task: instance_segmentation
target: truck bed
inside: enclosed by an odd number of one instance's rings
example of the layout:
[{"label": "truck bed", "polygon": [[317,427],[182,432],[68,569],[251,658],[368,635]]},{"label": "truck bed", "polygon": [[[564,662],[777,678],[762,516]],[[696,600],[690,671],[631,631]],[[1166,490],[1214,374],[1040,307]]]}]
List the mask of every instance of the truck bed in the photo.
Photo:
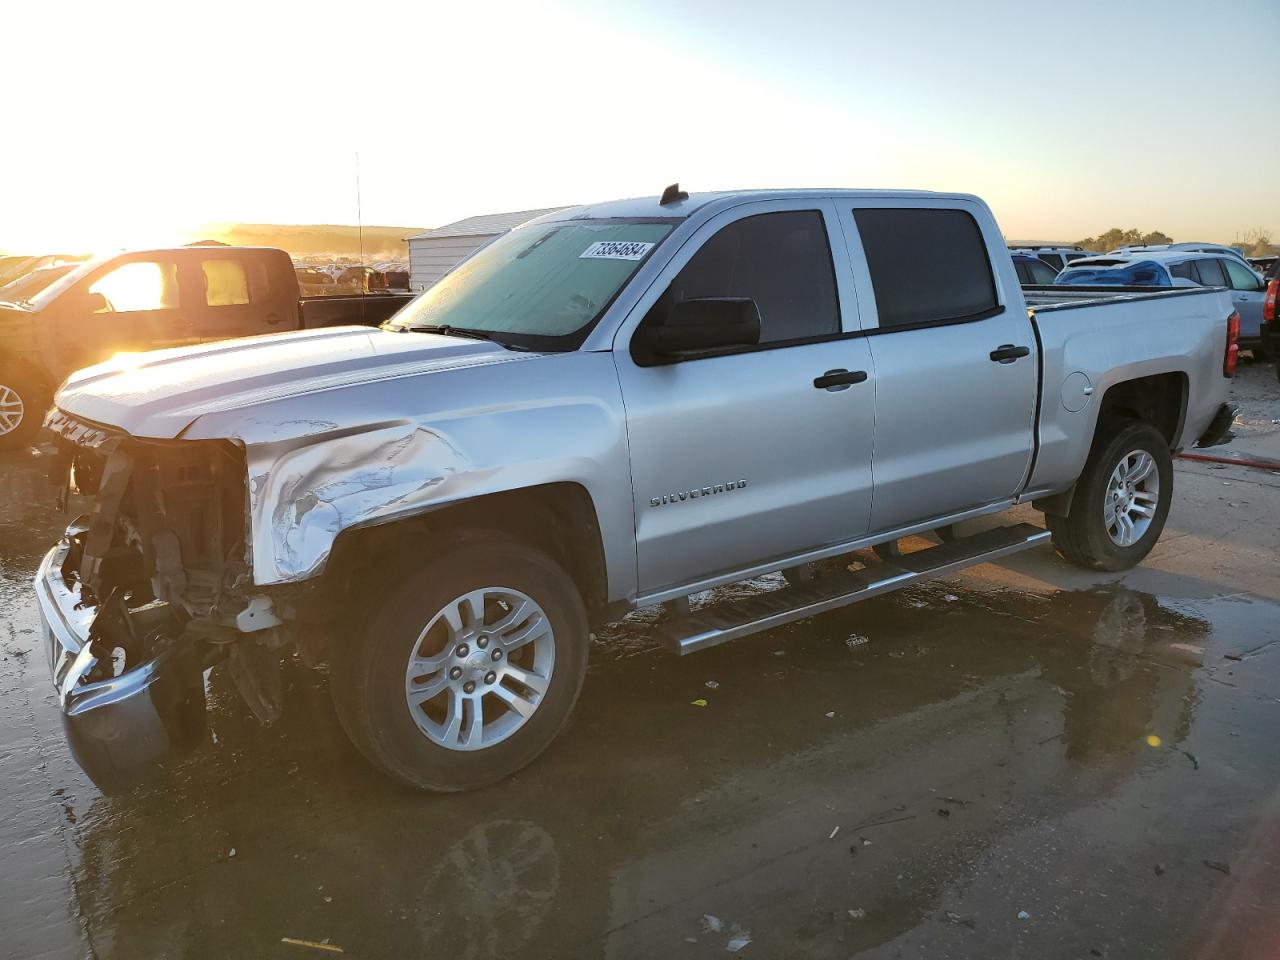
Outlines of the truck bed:
[{"label": "truck bed", "polygon": [[1145,286],[1084,286],[1022,285],[1022,291],[1030,312],[1035,313],[1121,301],[1132,302],[1155,299],[1166,300],[1181,296],[1195,296],[1220,288],[1204,287],[1197,288]]}]

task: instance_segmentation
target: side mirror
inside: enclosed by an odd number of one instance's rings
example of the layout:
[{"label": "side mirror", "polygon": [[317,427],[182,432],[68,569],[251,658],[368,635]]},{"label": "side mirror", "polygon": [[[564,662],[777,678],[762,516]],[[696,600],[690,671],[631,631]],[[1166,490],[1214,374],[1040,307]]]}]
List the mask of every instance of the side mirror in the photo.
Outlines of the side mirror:
[{"label": "side mirror", "polygon": [[680,301],[672,306],[666,318],[666,323],[650,327],[647,333],[648,345],[655,355],[666,357],[678,357],[684,354],[759,344],[761,328],[759,311],[755,301],[749,298],[699,298]]}]

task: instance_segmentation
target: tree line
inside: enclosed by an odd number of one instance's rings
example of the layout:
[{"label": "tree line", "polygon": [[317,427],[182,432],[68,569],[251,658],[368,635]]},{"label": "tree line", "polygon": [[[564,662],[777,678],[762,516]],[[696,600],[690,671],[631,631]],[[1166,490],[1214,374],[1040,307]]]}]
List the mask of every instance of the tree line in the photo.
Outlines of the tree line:
[{"label": "tree line", "polygon": [[[1114,227],[1095,237],[1088,237],[1075,242],[1089,251],[1106,252],[1125,246],[1164,244],[1175,242],[1173,238],[1159,230],[1144,232],[1135,228],[1125,229]],[[1277,252],[1277,247],[1273,242],[1271,232],[1263,228],[1255,228],[1238,234],[1227,245],[1240,247],[1247,256],[1261,256]]]}]

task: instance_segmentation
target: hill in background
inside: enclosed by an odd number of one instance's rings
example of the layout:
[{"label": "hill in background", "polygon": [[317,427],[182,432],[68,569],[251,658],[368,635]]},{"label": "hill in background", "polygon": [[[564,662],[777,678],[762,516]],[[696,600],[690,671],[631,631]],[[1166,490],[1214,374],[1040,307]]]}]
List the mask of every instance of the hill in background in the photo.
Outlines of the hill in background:
[{"label": "hill in background", "polygon": [[407,238],[428,228],[370,225],[361,229],[351,225],[223,224],[206,224],[193,239],[215,240],[234,245],[253,245],[278,247],[297,257],[326,256],[358,257],[360,253],[360,235],[362,231],[364,259],[369,260],[408,259]]}]

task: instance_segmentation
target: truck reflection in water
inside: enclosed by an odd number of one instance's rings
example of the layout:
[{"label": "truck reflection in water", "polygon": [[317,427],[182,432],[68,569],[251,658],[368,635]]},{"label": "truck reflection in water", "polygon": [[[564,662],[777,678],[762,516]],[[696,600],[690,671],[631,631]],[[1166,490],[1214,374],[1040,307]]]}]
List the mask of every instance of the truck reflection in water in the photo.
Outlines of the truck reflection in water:
[{"label": "truck reflection in water", "polygon": [[[102,957],[266,955],[283,936],[330,942],[360,956],[665,956],[690,936],[709,941],[698,920],[705,911],[751,928],[760,947],[855,951],[890,941],[938,910],[946,892],[970,883],[978,864],[1034,819],[1065,816],[1111,797],[1153,765],[1170,761],[1194,720],[1197,655],[1209,626],[1130,589],[1106,588],[1040,598],[1019,593],[967,594],[950,603],[943,587],[895,595],[691,658],[611,656],[611,649],[632,650],[650,628],[638,617],[600,648],[577,720],[543,761],[498,786],[467,794],[424,796],[370,776],[337,727],[322,679],[299,666],[286,671],[284,718],[264,734],[218,669],[210,676],[210,740],[200,750],[126,796],[98,798],[70,832],[79,853],[74,886],[89,937]],[[854,924],[833,903],[858,904],[867,917]],[[841,641],[855,631],[873,641],[851,648]],[[837,844],[827,836],[837,822],[846,825]]]}]

